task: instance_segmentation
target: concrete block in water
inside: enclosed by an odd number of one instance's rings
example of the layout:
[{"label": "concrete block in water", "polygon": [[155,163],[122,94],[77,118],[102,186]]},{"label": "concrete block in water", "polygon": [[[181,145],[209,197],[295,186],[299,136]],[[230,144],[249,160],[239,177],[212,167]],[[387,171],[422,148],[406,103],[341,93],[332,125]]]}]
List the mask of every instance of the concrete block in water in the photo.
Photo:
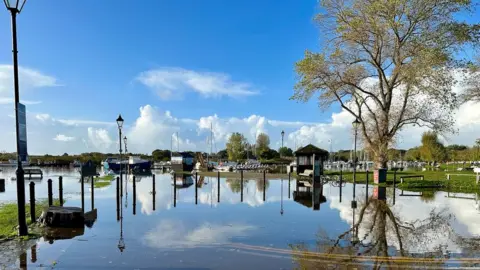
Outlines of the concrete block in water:
[{"label": "concrete block in water", "polygon": [[76,228],[84,227],[85,218],[84,214],[81,208],[75,207],[70,207],[50,206],[43,211],[39,221],[44,225],[50,227]]}]

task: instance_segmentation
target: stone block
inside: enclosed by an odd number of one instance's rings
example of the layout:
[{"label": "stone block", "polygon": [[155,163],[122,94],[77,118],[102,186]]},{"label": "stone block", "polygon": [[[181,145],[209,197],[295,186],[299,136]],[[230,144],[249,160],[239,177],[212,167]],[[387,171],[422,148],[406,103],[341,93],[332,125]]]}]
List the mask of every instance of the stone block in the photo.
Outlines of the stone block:
[{"label": "stone block", "polygon": [[75,228],[80,228],[84,226],[85,219],[84,214],[81,208],[77,207],[68,207],[54,206],[50,206],[43,211],[40,220],[41,224],[50,227]]}]

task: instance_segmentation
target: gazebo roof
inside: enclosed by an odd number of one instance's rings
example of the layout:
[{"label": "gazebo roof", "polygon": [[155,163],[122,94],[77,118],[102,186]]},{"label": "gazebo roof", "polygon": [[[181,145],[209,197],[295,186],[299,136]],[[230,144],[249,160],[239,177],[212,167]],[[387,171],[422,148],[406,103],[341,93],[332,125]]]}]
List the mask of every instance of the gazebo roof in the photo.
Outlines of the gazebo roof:
[{"label": "gazebo roof", "polygon": [[323,149],[317,147],[311,144],[308,144],[308,145],[295,151],[295,156],[302,155],[313,155],[313,154],[322,156],[324,158],[328,158],[329,154],[329,152]]}]

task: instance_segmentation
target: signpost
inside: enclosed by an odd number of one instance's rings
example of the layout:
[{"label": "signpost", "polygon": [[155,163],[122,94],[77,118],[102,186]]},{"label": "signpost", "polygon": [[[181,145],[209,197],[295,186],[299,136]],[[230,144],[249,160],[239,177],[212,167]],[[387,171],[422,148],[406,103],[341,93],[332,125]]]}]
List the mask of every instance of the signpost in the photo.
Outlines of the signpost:
[{"label": "signpost", "polygon": [[28,161],[27,140],[26,117],[26,108],[24,104],[18,103],[18,114],[19,136],[19,151],[20,161],[22,162],[26,162]]}]

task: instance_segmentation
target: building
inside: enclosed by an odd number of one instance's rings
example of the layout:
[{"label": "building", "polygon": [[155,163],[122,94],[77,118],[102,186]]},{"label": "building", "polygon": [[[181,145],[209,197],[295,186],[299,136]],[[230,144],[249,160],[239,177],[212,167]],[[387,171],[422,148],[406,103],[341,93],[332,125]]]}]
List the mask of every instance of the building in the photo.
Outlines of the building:
[{"label": "building", "polygon": [[313,163],[314,165],[314,156],[316,161],[319,161],[317,168],[319,168],[319,175],[323,175],[323,162],[327,160],[329,155],[328,151],[319,148],[311,144],[299,149],[295,153],[297,170],[296,168],[297,175],[298,174],[304,173],[305,170],[313,170],[314,168]]},{"label": "building", "polygon": [[191,172],[194,168],[194,157],[191,153],[187,152],[174,152],[176,153],[172,153],[171,164],[172,169],[176,172],[186,171]]}]

